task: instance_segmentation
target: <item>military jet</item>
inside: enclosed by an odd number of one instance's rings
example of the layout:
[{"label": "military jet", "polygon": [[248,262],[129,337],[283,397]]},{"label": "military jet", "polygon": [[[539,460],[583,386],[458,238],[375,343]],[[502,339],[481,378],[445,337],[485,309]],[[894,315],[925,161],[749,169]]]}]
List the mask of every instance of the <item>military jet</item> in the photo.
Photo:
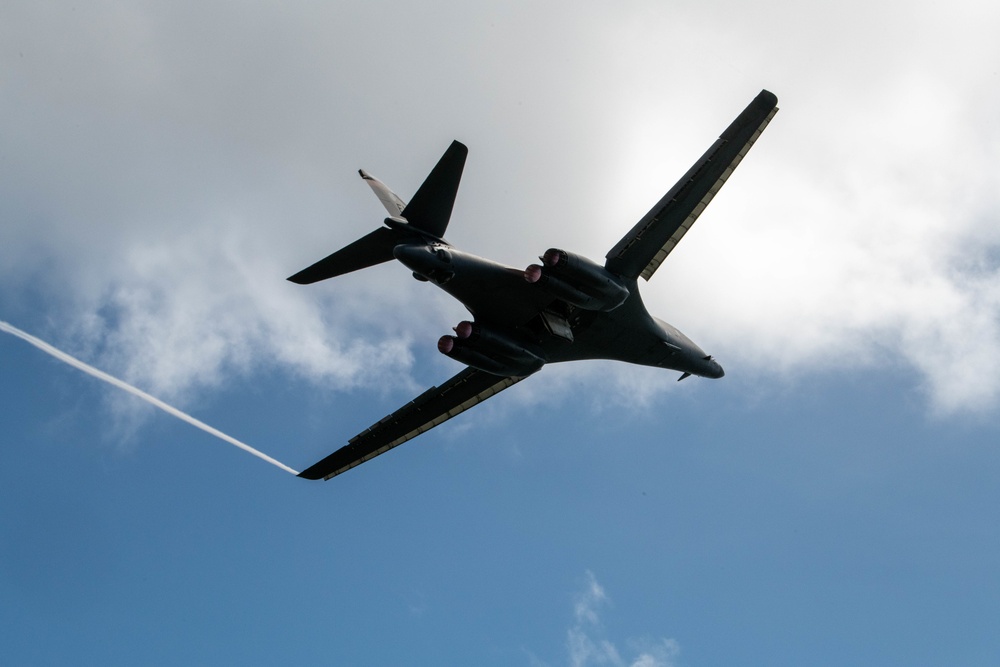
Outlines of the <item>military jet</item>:
[{"label": "military jet", "polygon": [[458,250],[444,239],[468,152],[465,145],[453,141],[408,204],[364,170],[358,171],[389,213],[383,226],[289,278],[293,283],[309,284],[395,259],[409,269],[417,280],[432,283],[463,303],[472,317],[438,340],[438,351],[467,367],[439,387],[434,387],[349,440],[347,444],[299,474],[306,479],[330,479],[425,432],[539,371],[545,364],[586,359],[609,359],[679,371],[679,381],[693,375],[717,379],[725,375],[721,365],[673,326],[647,313],[636,284],[640,276],[648,281],[734,171],[778,110],[776,96],[764,89],[695,164],[607,254],[603,265],[563,249],[549,249],[523,271]]}]

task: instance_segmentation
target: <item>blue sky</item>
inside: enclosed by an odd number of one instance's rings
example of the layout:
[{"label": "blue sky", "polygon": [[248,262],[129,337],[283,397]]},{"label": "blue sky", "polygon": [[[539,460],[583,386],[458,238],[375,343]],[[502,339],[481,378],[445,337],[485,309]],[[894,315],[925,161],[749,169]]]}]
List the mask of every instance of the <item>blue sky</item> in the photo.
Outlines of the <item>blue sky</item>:
[{"label": "blue sky", "polygon": [[12,664],[251,663],[576,665],[845,664],[995,664],[1000,657],[1000,533],[994,512],[1000,502],[1000,296],[998,10],[989,4],[849,3],[830,5],[627,2],[611,7],[350,4],[90,3],[87,7],[11,2],[0,10],[0,317],[299,469],[458,369],[435,351],[436,338],[465,316],[460,306],[392,264],[305,288],[284,278],[376,227],[384,213],[355,172],[361,166],[408,198],[452,138],[469,144],[470,156],[448,237],[462,248],[520,267],[553,245],[599,259],[689,166],[763,86],[778,94],[781,111],[699,223],[641,292],[651,311],[676,325],[724,364],[724,380],[706,381],[604,362],[553,367],[423,437],[327,483],[305,483],[7,336],[0,336],[0,627],[0,661]]}]

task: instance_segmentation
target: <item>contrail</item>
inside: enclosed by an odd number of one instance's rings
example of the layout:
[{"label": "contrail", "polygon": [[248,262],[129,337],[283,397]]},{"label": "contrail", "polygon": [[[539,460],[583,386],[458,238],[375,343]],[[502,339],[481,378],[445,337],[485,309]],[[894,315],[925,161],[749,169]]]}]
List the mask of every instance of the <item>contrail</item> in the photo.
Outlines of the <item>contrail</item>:
[{"label": "contrail", "polygon": [[230,443],[294,475],[299,475],[297,471],[248,445],[225,434],[176,408],[125,382],[89,365],[0,319],[0,330],[22,339],[41,350],[66,363],[93,376],[128,392],[206,432]]}]

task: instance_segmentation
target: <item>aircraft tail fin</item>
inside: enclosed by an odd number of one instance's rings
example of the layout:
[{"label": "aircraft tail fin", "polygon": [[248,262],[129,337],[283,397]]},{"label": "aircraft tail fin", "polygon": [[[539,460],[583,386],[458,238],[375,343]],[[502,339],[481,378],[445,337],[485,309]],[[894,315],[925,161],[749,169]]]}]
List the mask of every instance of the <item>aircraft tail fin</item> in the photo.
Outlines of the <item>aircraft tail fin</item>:
[{"label": "aircraft tail fin", "polygon": [[386,185],[362,169],[359,169],[360,176],[366,181],[383,205],[390,216],[400,216],[406,207],[406,203],[386,186]]},{"label": "aircraft tail fin", "polygon": [[292,283],[309,284],[348,273],[393,259],[393,248],[402,241],[431,237],[441,240],[448,225],[468,152],[466,146],[454,140],[407,205],[383,183],[363,170],[359,170],[361,177],[368,183],[390,215],[385,221],[388,226],[376,230],[288,278]]},{"label": "aircraft tail fin", "polygon": [[448,225],[468,152],[467,146],[457,141],[453,141],[401,214],[412,227],[438,238],[443,237]]},{"label": "aircraft tail fin", "polygon": [[391,229],[382,227],[365,236],[288,278],[289,281],[299,284],[309,284],[348,273],[393,259],[393,249],[398,242],[397,234]]}]

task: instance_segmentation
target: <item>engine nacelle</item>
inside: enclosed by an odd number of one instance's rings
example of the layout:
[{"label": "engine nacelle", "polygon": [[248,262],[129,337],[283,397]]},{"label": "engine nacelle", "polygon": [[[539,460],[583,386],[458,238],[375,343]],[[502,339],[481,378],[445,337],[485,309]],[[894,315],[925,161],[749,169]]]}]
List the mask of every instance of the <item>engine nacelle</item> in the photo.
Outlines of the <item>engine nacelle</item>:
[{"label": "engine nacelle", "polygon": [[629,291],[621,279],[596,263],[586,258],[563,250],[553,248],[548,250],[540,258],[544,265],[531,264],[525,271],[524,276],[528,282],[537,284],[555,296],[575,306],[585,310],[610,311],[622,304],[629,297]]},{"label": "engine nacelle", "polygon": [[539,370],[545,363],[543,359],[519,343],[504,335],[471,322],[464,321],[455,327],[456,336],[445,335],[438,340],[438,348],[441,353],[474,368],[500,376],[527,376]]}]

